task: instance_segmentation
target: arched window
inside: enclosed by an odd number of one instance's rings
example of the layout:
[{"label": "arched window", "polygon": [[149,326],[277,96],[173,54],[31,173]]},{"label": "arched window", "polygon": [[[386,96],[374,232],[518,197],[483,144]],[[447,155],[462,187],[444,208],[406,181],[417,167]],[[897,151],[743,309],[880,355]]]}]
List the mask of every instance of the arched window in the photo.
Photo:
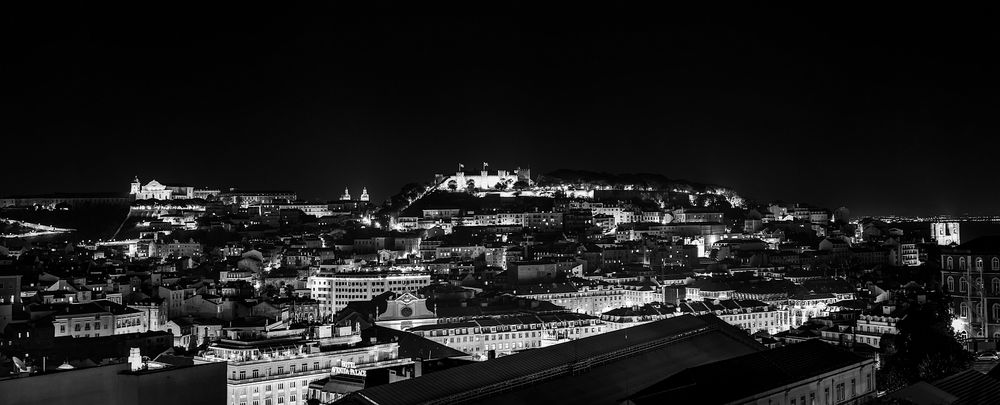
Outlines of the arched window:
[{"label": "arched window", "polygon": [[995,302],[992,306],[992,313],[993,317],[995,320],[1000,319],[1000,304],[996,303]]},{"label": "arched window", "polygon": [[968,303],[962,302],[960,305],[960,317],[964,318],[968,318],[969,316],[969,308],[967,304]]},{"label": "arched window", "polygon": [[967,266],[966,259],[965,257],[960,257],[959,260],[959,270],[967,270]]},{"label": "arched window", "polygon": [[1000,269],[1000,258],[994,257],[993,257],[991,261],[991,269],[995,271]]},{"label": "arched window", "polygon": [[983,270],[984,266],[984,263],[982,258],[981,257],[977,257],[975,262],[976,270]]},{"label": "arched window", "polygon": [[1000,293],[1000,278],[993,277],[991,284],[991,291],[995,294],[996,294]]},{"label": "arched window", "polygon": [[953,292],[955,291],[954,278],[953,276],[948,276],[946,280],[947,288],[948,292]]},{"label": "arched window", "polygon": [[953,258],[950,256],[946,258],[946,269],[950,270],[953,269]]},{"label": "arched window", "polygon": [[959,291],[962,292],[966,292],[968,288],[968,283],[965,277],[960,277],[959,282]]},{"label": "arched window", "polygon": [[978,302],[976,303],[975,304],[975,314],[974,319],[978,319],[984,315],[983,308],[983,304],[982,302]]}]

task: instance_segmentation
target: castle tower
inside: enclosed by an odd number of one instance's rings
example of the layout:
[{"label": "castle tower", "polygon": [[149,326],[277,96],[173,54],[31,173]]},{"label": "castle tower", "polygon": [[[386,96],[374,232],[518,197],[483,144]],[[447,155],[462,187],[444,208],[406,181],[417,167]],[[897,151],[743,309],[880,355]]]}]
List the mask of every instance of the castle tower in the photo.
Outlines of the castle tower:
[{"label": "castle tower", "polygon": [[530,167],[526,169],[518,167],[516,171],[517,181],[523,181],[530,185],[532,185],[530,170]]},{"label": "castle tower", "polygon": [[370,197],[367,191],[367,187],[363,187],[363,189],[362,193],[360,197],[360,201],[369,201],[370,199]]},{"label": "castle tower", "polygon": [[346,186],[343,195],[341,195],[340,200],[345,201],[350,201],[351,199],[351,195],[350,195],[347,187]]},{"label": "castle tower", "polygon": [[133,181],[130,185],[130,194],[134,195],[139,193],[141,190],[141,184],[139,180],[136,175]]}]

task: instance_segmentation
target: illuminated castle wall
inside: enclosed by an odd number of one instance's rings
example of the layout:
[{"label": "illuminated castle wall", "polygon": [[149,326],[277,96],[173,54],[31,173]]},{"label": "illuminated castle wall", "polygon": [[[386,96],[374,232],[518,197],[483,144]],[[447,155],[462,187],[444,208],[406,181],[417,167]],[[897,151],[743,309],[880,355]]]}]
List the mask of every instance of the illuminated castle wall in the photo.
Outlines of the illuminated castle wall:
[{"label": "illuminated castle wall", "polygon": [[441,185],[441,189],[447,191],[465,191],[476,190],[496,190],[497,184],[504,183],[508,190],[512,188],[513,184],[519,181],[523,181],[530,184],[530,169],[521,169],[519,168],[512,172],[505,170],[499,170],[491,174],[487,171],[483,170],[477,173],[473,172],[458,171],[454,174],[449,176],[441,175],[436,175],[436,182]]}]

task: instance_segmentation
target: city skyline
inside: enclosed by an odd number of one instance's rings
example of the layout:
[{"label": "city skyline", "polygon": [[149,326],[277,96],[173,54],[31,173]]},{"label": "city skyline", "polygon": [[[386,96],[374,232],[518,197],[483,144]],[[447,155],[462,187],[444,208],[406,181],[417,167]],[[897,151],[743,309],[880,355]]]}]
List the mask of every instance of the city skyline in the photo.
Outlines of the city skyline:
[{"label": "city skyline", "polygon": [[[986,27],[947,21],[930,31],[901,17],[886,22],[878,12],[854,18],[848,29],[833,15],[819,17],[810,10],[786,10],[763,20],[730,22],[696,18],[683,22],[583,20],[555,25],[537,18],[350,17],[329,11],[282,5],[260,24],[215,18],[211,9],[175,28],[170,12],[122,20],[95,8],[50,14],[16,13],[5,29],[11,57],[4,67],[18,79],[6,93],[10,151],[38,150],[42,153],[9,153],[4,159],[23,172],[0,180],[4,195],[64,191],[114,191],[133,175],[170,181],[262,188],[291,188],[310,198],[335,198],[343,187],[368,187],[375,196],[391,196],[406,182],[420,182],[459,163],[494,162],[498,168],[531,165],[537,174],[562,168],[615,172],[645,172],[731,187],[756,200],[790,200],[873,213],[995,213],[987,195],[999,188],[990,177],[956,175],[976,172],[991,150],[996,123],[988,118],[996,82],[993,57],[979,51],[994,43]],[[949,159],[933,139],[984,144]],[[929,193],[916,185],[951,186],[948,193]]]},{"label": "city skyline", "polygon": [[1000,404],[1000,208],[1000,178],[988,174],[999,144],[1000,121],[992,119],[1000,88],[995,50],[1000,40],[992,10],[887,5],[813,4],[776,8],[711,4],[709,9],[637,9],[632,3],[550,7],[514,2],[510,9],[471,3],[464,8],[359,10],[339,2],[209,4],[15,4],[0,13],[3,131],[0,185],[0,404],[219,405],[661,404],[910,405]]}]

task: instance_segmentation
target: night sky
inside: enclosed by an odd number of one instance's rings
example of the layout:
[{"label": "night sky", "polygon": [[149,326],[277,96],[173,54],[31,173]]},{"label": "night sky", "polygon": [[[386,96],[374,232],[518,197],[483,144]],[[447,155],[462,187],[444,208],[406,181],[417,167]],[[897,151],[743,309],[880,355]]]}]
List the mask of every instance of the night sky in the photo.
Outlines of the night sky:
[{"label": "night sky", "polygon": [[318,10],[278,6],[250,18],[231,10],[136,10],[80,8],[67,10],[8,10],[2,14],[4,80],[1,195],[63,191],[126,191],[132,177],[201,186],[296,190],[305,198],[334,198],[348,185],[355,194],[365,184],[376,200],[385,199],[407,182],[430,180],[434,173],[454,171],[461,161],[470,170],[486,160],[495,169],[530,165],[535,174],[562,168],[617,172],[654,172],[671,177],[731,186],[752,199],[808,202],[832,208],[844,205],[856,213],[1000,213],[993,202],[1000,198],[1000,177],[992,175],[997,146],[998,34],[990,14],[971,9],[946,18],[931,10],[918,17],[886,10],[833,15],[822,10],[786,10],[722,19],[710,13],[640,13],[643,17],[536,16],[526,10],[491,17],[391,16],[332,9]]}]

